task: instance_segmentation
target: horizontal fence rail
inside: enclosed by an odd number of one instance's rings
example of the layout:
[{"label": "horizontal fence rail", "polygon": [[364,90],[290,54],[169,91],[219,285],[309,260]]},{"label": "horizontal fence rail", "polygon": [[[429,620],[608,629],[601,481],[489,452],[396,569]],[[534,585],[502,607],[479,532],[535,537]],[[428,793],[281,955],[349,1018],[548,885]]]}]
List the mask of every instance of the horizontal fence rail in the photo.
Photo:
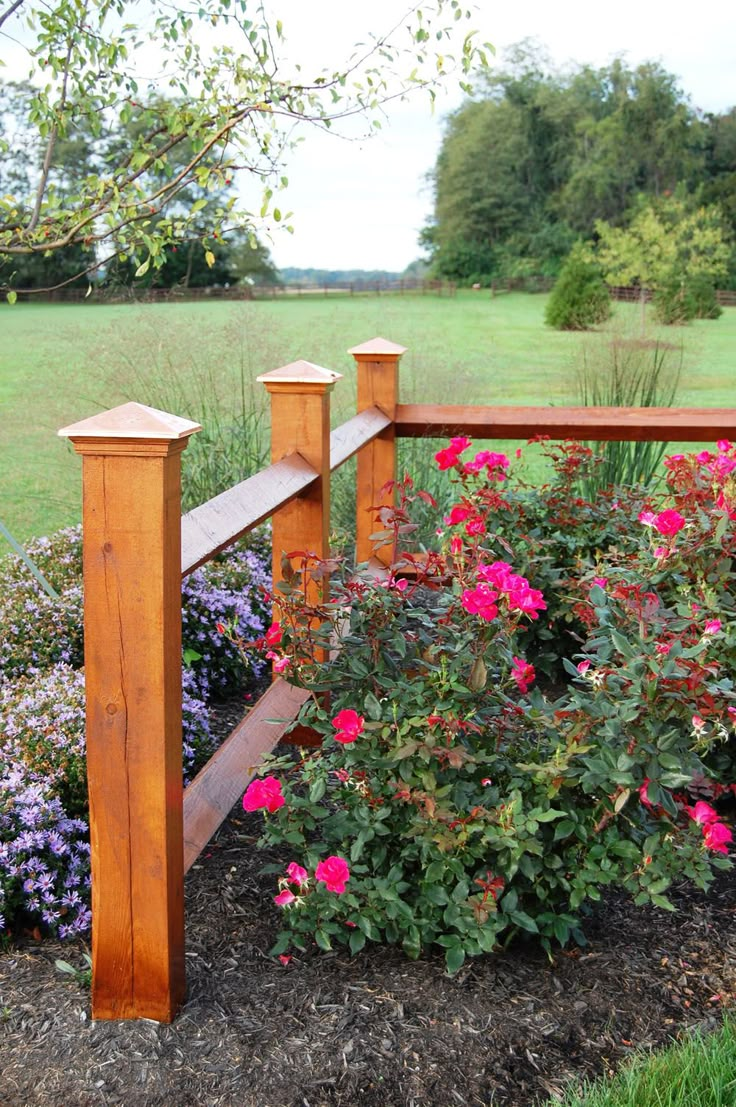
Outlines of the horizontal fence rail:
[{"label": "horizontal fence rail", "polygon": [[[181,454],[198,424],[132,402],[64,429],[83,459],[86,719],[92,873],[92,1017],[172,1020],[185,998],[184,877],[258,770],[263,758],[282,739],[310,742],[293,726],[310,693],[277,678],[185,790],[182,785],[181,579],[267,519],[272,519],[272,581],[277,589],[290,551],[306,550],[320,558],[329,558],[331,472],[356,455],[356,561],[385,573],[390,555],[371,543],[376,507],[392,505],[398,438],[468,435],[481,440],[544,437],[607,441],[710,441],[736,437],[736,409],[531,407],[399,404],[398,367],[405,348],[379,337],[350,349],[356,363],[358,414],[330,432],[330,394],[341,375],[302,360],[259,377],[271,397],[271,466],[181,516]],[[306,583],[316,603],[328,596],[328,581]]]},{"label": "horizontal fence rail", "polygon": [[511,406],[475,407],[462,405],[398,404],[396,410],[395,426],[398,437],[432,437],[470,435],[480,439],[526,439],[541,435],[557,439],[608,441],[714,441],[720,438],[736,438],[736,409],[535,407]]}]

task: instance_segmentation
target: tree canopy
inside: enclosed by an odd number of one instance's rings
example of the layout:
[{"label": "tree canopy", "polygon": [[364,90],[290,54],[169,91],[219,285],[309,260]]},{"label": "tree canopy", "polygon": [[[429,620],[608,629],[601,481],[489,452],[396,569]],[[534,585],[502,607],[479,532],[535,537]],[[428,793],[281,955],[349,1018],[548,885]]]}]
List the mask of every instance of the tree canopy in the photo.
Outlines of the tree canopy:
[{"label": "tree canopy", "polygon": [[[214,247],[233,226],[254,233],[260,218],[283,224],[290,216],[279,208],[277,193],[287,183],[283,163],[299,123],[328,128],[353,115],[363,115],[368,127],[379,126],[382,108],[392,99],[422,87],[432,95],[436,84],[456,71],[464,88],[476,60],[484,60],[484,51],[466,25],[471,13],[457,0],[431,0],[401,13],[392,26],[370,35],[334,67],[315,72],[308,58],[289,66],[284,60],[285,27],[254,0],[211,0],[197,9],[150,0],[144,11],[127,0],[0,0],[0,41],[27,54],[29,84],[4,89],[1,110],[13,118],[13,129],[3,126],[0,157],[11,154],[14,142],[22,141],[27,165],[14,164],[3,176],[0,199],[0,283],[12,298],[26,260],[80,249],[78,276],[112,262],[133,259],[138,275],[164,264],[168,247],[196,238],[214,265]],[[227,189],[238,173],[258,181],[262,196],[255,210],[241,203],[238,191]],[[201,195],[192,200],[193,187],[211,195],[212,203]],[[73,156],[74,172],[63,172]],[[206,228],[199,215],[207,205]]]},{"label": "tree canopy", "polygon": [[435,217],[422,236],[439,276],[469,281],[531,273],[557,274],[574,241],[595,236],[597,219],[614,228],[626,226],[639,209],[641,195],[655,200],[676,193],[689,198],[691,208],[718,202],[724,214],[726,229],[736,230],[736,179],[733,156],[736,140],[736,117],[733,111],[721,116],[704,115],[693,109],[674,77],[653,61],[631,68],[620,58],[599,69],[582,65],[564,73],[556,72],[537,47],[527,42],[512,50],[508,65],[499,71],[484,71],[471,96],[450,118],[432,176],[435,195]]}]

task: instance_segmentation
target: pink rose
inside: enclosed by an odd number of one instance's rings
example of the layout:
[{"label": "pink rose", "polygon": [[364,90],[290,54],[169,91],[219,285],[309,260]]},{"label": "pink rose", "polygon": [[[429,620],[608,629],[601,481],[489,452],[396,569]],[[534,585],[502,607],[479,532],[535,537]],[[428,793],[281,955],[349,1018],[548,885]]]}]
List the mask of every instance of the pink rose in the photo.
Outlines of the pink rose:
[{"label": "pink rose", "polygon": [[346,883],[350,878],[349,868],[345,860],[337,856],[331,856],[319,862],[315,871],[316,880],[325,884],[327,890],[339,894],[344,893]]},{"label": "pink rose", "polygon": [[686,807],[686,811],[695,822],[702,826],[717,821],[718,815],[714,808],[704,801],[698,801],[694,807]]},{"label": "pink rose", "polygon": [[332,719],[332,725],[336,728],[336,732],[334,736],[335,740],[344,744],[348,744],[354,742],[363,730],[365,721],[363,716],[359,716],[353,709],[343,709]]},{"label": "pink rose", "polygon": [[729,440],[724,439],[717,441],[717,447],[720,453],[724,453],[730,451],[732,447],[732,444]]},{"label": "pink rose", "polygon": [[708,849],[724,854],[728,853],[727,844],[731,842],[733,838],[732,831],[725,824],[715,821],[704,826],[703,833],[705,844]]},{"label": "pink rose", "polygon": [[276,904],[280,906],[287,906],[296,901],[296,898],[292,892],[287,889],[285,889],[277,895],[273,897]]},{"label": "pink rose", "polygon": [[435,454],[435,459],[441,472],[455,467],[458,463],[458,457],[456,453],[450,449],[445,448]]},{"label": "pink rose", "polygon": [[474,516],[468,520],[465,529],[468,536],[474,536],[484,534],[486,529],[483,519],[479,516]]},{"label": "pink rose", "polygon": [[453,437],[450,442],[450,448],[457,454],[461,453],[472,445],[472,441],[468,437],[462,436]]},{"label": "pink rose", "polygon": [[291,862],[287,867],[286,872],[290,882],[300,886],[305,885],[308,881],[308,875],[307,870],[295,862]]},{"label": "pink rose", "polygon": [[538,610],[545,610],[547,606],[540,590],[530,588],[527,586],[510,592],[508,596],[508,602],[509,610],[518,610],[527,615],[535,621],[538,617]]},{"label": "pink rose", "polygon": [[534,667],[524,659],[514,656],[512,658],[513,667],[511,675],[520,691],[523,695],[528,691],[529,685],[534,682],[536,675]]},{"label": "pink rose", "polygon": [[579,662],[576,667],[579,674],[581,675],[585,675],[591,666],[591,660],[584,660]]},{"label": "pink rose", "polygon": [[265,657],[273,662],[273,671],[279,674],[285,671],[291,663],[291,659],[289,657],[278,654],[272,650],[268,650]]},{"label": "pink rose", "polygon": [[717,634],[721,630],[722,624],[721,619],[714,619],[706,622],[704,630],[704,634],[709,635]]},{"label": "pink rose", "polygon": [[654,524],[658,532],[664,536],[673,536],[681,530],[685,525],[685,519],[680,513],[672,509],[668,509],[659,513],[655,518]]},{"label": "pink rose", "polygon": [[639,522],[646,526],[654,526],[656,519],[654,512],[646,510],[640,513],[638,517]]},{"label": "pink rose", "polygon": [[281,624],[277,621],[272,623],[265,635],[265,643],[269,646],[275,646],[280,644],[282,639],[282,631]]},{"label": "pink rose", "polygon": [[273,776],[269,776],[262,779],[254,779],[248,787],[243,798],[243,806],[246,811],[253,811],[265,809],[272,813],[285,804],[285,800],[281,792],[281,782]]},{"label": "pink rose", "polygon": [[498,608],[494,601],[498,599],[498,593],[490,589],[487,585],[482,583],[473,590],[466,590],[462,593],[461,602],[463,608],[471,614],[475,614],[485,621],[491,621],[498,616]]},{"label": "pink rose", "polygon": [[444,517],[445,523],[449,525],[456,525],[466,520],[472,513],[471,508],[461,505],[454,505],[448,515]]}]

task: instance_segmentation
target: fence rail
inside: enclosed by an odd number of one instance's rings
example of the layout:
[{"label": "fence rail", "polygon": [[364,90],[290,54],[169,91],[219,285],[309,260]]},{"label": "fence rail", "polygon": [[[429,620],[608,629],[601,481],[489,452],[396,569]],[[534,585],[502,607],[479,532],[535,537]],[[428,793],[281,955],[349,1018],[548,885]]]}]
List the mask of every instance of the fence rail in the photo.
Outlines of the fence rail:
[{"label": "fence rail", "polygon": [[399,403],[399,363],[405,348],[379,337],[351,349],[356,364],[358,414],[330,433],[330,395],[341,375],[302,360],[260,377],[271,398],[272,465],[181,518],[181,453],[199,424],[131,402],[61,430],[83,459],[86,720],[92,875],[92,1014],[97,1019],[130,1018],[173,1019],[185,996],[183,878],[255,773],[260,760],[287,732],[309,694],[277,679],[186,789],[182,790],[181,578],[264,520],[271,517],[274,584],[282,578],[284,551],[303,549],[328,557],[331,472],[357,453],[356,500],[356,555],[359,562],[372,558],[373,507],[392,502],[386,487],[396,476],[396,438],[468,433],[476,438],[526,439],[538,435],[589,440],[707,441],[736,436],[736,409],[648,409],[454,406]]}]

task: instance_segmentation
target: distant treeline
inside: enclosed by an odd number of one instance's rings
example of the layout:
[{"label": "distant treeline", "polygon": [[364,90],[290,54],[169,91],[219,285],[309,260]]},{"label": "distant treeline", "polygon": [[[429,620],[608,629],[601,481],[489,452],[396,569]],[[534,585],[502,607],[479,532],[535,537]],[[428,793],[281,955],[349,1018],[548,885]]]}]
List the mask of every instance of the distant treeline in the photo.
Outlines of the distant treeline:
[{"label": "distant treeline", "polygon": [[[724,241],[736,242],[736,108],[719,114],[700,112],[678,86],[677,78],[652,61],[632,68],[619,59],[600,69],[584,66],[557,73],[538,48],[525,42],[513,50],[505,68],[488,70],[469,99],[450,116],[432,177],[435,196],[434,217],[421,238],[431,257],[433,275],[468,284],[489,282],[494,276],[556,275],[576,240],[597,241],[596,222],[605,221],[612,227],[628,228],[642,207],[677,198],[688,211],[705,207],[722,227]],[[736,250],[726,284],[736,289]]]},{"label": "distant treeline", "polygon": [[383,270],[350,269],[346,270],[330,270],[326,269],[285,267],[279,270],[280,277],[284,284],[292,286],[303,285],[307,287],[347,287],[358,284],[386,285],[400,280],[402,273]]}]

